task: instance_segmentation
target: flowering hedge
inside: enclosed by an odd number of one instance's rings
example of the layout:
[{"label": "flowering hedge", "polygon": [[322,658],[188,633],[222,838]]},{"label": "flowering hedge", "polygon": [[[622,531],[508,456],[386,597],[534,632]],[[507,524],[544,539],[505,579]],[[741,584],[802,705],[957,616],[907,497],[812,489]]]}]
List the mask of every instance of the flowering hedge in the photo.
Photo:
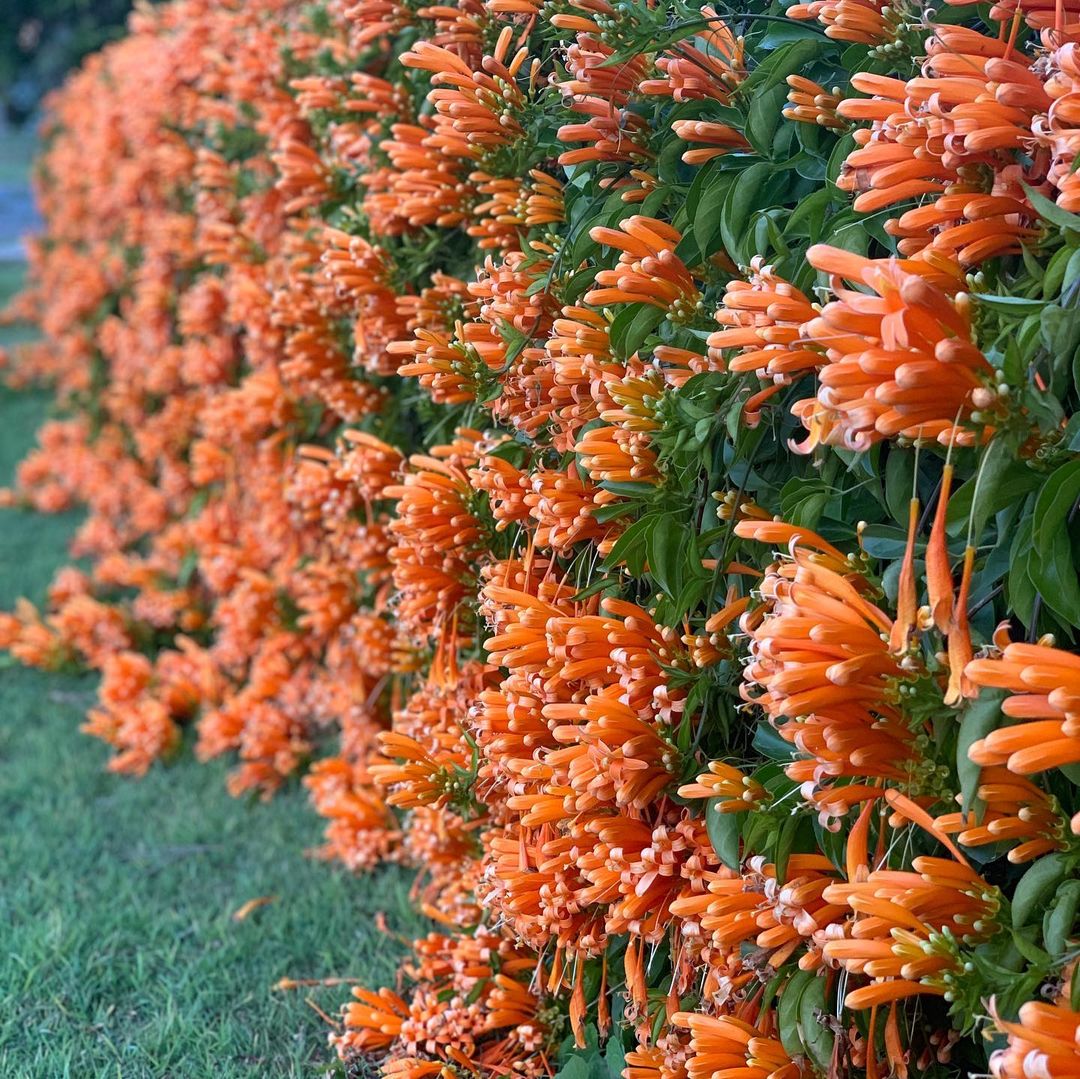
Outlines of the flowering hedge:
[{"label": "flowering hedge", "polygon": [[393,988],[357,989],[331,1042],[346,1063],[392,1076],[616,1076],[647,1079],[986,1074],[1043,1079],[1080,1075],[1080,978],[1077,974],[1080,838],[1080,610],[1080,215],[1080,2],[1031,0],[931,8],[866,0],[758,1],[738,13],[679,0],[454,0],[429,8],[411,0],[177,0],[133,15],[128,37],[94,57],[52,101],[37,183],[47,229],[31,246],[31,284],[16,306],[45,336],[10,359],[11,378],[53,380],[66,417],[46,424],[9,497],[50,512],[80,502],[90,510],[72,550],[91,567],[60,572],[43,615],[27,605],[0,619],[0,643],[23,663],[100,669],[100,698],[84,729],[113,746],[112,769],[136,774],[176,753],[190,724],[198,757],[233,755],[232,791],[270,793],[298,773],[327,824],[323,854],[359,871],[390,860],[418,868],[417,900],[436,923]]}]

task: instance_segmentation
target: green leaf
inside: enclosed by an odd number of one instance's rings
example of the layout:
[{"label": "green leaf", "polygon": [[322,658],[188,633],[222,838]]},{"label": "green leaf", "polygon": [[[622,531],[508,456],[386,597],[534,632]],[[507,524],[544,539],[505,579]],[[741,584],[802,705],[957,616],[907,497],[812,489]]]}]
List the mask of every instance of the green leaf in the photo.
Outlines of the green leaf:
[{"label": "green leaf", "polygon": [[[1038,947],[1029,937],[1034,935],[1034,931],[1030,929],[1027,935],[1014,930],[1012,934],[1012,943],[1021,956],[1030,964],[1037,969],[1045,970],[1050,965],[1050,956],[1046,951]],[[1032,974],[1029,970],[1026,974]]]},{"label": "green leaf", "polygon": [[622,1074],[626,1064],[626,1051],[623,1044],[620,1030],[616,1029],[607,1042],[605,1054],[605,1061],[608,1071],[609,1079],[622,1079]]},{"label": "green leaf", "polygon": [[[599,485],[602,489],[623,497],[640,499],[656,491],[655,485],[646,482],[628,481],[604,481]],[[595,518],[601,519],[596,511],[592,511]],[[607,507],[598,507],[602,510]]]},{"label": "green leaf", "polygon": [[[996,438],[987,447],[976,475],[961,486],[950,496],[946,518],[948,532],[953,536],[967,532],[969,518],[971,523],[971,535],[977,544],[981,538],[988,519],[1038,486],[1040,475],[1025,463],[1016,459],[1014,448],[1003,438]],[[979,495],[975,501],[976,487]]]},{"label": "green leaf", "polygon": [[1033,516],[1032,539],[1036,552],[1044,558],[1048,555],[1055,538],[1061,531],[1073,506],[1080,497],[1080,460],[1074,460],[1060,467],[1052,473],[1040,491],[1036,501]]},{"label": "green leaf", "polygon": [[768,157],[776,130],[782,124],[790,123],[783,115],[783,106],[786,100],[786,85],[780,84],[755,93],[749,109],[745,134],[748,140],[757,152]]},{"label": "green leaf", "polygon": [[1014,318],[1024,318],[1030,315],[1039,315],[1047,305],[1044,300],[1024,298],[1019,296],[976,293],[975,297],[981,305]]},{"label": "green leaf", "polygon": [[1030,921],[1038,909],[1069,874],[1072,862],[1060,853],[1051,853],[1034,862],[1017,884],[1012,901],[1012,925],[1014,929],[1022,928]]},{"label": "green leaf", "polygon": [[1059,615],[1071,626],[1080,625],[1080,580],[1073,562],[1071,538],[1067,531],[1061,530],[1053,536],[1048,549],[1043,552],[1033,550],[1028,559],[1027,572],[1032,583],[1041,595],[1046,606]]},{"label": "green leaf", "polygon": [[1025,625],[1030,625],[1035,597],[1035,589],[1028,572],[1032,552],[1030,519],[1021,520],[1014,536],[1010,551],[1006,593],[1009,606]]},{"label": "green leaf", "polygon": [[555,1079],[592,1079],[592,1070],[583,1055],[577,1055],[570,1057],[557,1073]]},{"label": "green leaf", "polygon": [[688,553],[695,547],[685,527],[668,517],[660,524],[651,530],[648,545],[649,572],[662,587],[667,596],[674,598],[680,593],[688,566]]},{"label": "green leaf", "polygon": [[914,454],[890,445],[885,465],[885,501],[891,515],[896,523],[906,528],[908,519],[909,506],[913,490],[915,463]]},{"label": "green leaf", "polygon": [[[612,350],[620,359],[629,360],[666,317],[666,309],[650,304],[643,303],[631,305],[617,316],[612,325],[610,334]],[[624,320],[624,315],[631,316]]]},{"label": "green leaf", "polygon": [[[961,787],[961,808],[964,813],[970,812],[974,806],[982,768],[970,759],[969,752],[972,745],[1002,724],[1001,703],[1005,695],[1003,691],[984,691],[977,699],[969,704],[961,714],[956,748],[957,772]],[[975,809],[981,819],[980,806]]]},{"label": "green leaf", "polygon": [[719,799],[709,799],[706,804],[705,817],[707,832],[715,852],[725,866],[736,871],[740,869],[740,841],[741,825],[746,815],[742,813],[722,813],[718,811]]},{"label": "green leaf", "polygon": [[830,1074],[834,1049],[835,1037],[826,1019],[835,1012],[832,1006],[826,1006],[825,987],[825,977],[815,976],[806,986],[800,995],[799,1006],[799,1020],[804,1041],[805,1050],[823,1074]]},{"label": "green leaf", "polygon": [[793,759],[793,748],[770,724],[762,722],[756,727],[752,743],[753,748],[766,757],[772,760],[787,763]]},{"label": "green leaf", "polygon": [[1080,906],[1080,881],[1073,880],[1063,884],[1058,891],[1053,904],[1044,917],[1043,926],[1043,940],[1047,951],[1054,959],[1062,959],[1070,947],[1070,938]]},{"label": "green leaf", "polygon": [[1080,231],[1080,216],[1063,209],[1054,202],[1026,184],[1022,184],[1024,189],[1031,203],[1040,217],[1056,225],[1061,229],[1066,230]]},{"label": "green leaf", "polygon": [[661,520],[661,516],[657,514],[648,514],[632,525],[617,539],[604,561],[605,568],[612,569],[624,562],[632,575],[639,576],[643,573],[649,535]]},{"label": "green leaf", "polygon": [[801,1018],[801,998],[816,978],[815,972],[796,970],[780,991],[777,1012],[778,1030],[782,1046],[793,1059],[804,1054],[804,1039]]},{"label": "green leaf", "polygon": [[735,258],[741,258],[746,238],[746,226],[753,209],[761,205],[760,201],[769,191],[767,180],[772,175],[774,166],[767,162],[757,162],[742,172],[727,194],[721,216],[721,234],[725,248]]},{"label": "green leaf", "polygon": [[785,882],[788,862],[793,849],[800,822],[800,817],[792,815],[784,818],[775,832],[775,843],[772,854],[777,881]]},{"label": "green leaf", "polygon": [[[861,544],[866,553],[875,558],[886,560],[892,560],[903,557],[907,544],[907,536],[905,530],[896,525],[880,524],[866,525],[860,536]],[[921,552],[925,544],[917,541],[916,548],[917,553]]]},{"label": "green leaf", "polygon": [[700,253],[704,257],[714,253],[720,245],[714,243],[718,235],[726,199],[738,174],[730,171],[715,171],[711,176],[709,182],[703,186],[693,212],[693,237]]}]

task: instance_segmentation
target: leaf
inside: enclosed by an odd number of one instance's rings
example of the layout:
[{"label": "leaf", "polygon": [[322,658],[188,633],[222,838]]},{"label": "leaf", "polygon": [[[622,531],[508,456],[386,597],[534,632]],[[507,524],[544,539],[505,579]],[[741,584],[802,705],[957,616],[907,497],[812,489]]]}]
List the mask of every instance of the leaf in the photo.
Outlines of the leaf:
[{"label": "leaf", "polygon": [[715,852],[725,866],[736,871],[740,869],[740,849],[741,825],[746,815],[742,813],[722,813],[718,811],[719,799],[709,799],[706,804],[705,817],[707,832]]},{"label": "leaf", "polygon": [[592,1070],[583,1055],[576,1055],[569,1058],[556,1074],[555,1079],[592,1079]]},{"label": "leaf", "polygon": [[[957,741],[957,772],[961,787],[961,809],[965,814],[971,811],[974,805],[982,768],[970,759],[969,752],[972,745],[998,727],[1002,721],[1001,703],[1005,695],[1003,691],[989,691],[983,693],[966,707],[961,715]],[[982,813],[976,810],[980,818]]]},{"label": "leaf", "polygon": [[1023,188],[1035,210],[1043,219],[1056,225],[1061,229],[1080,231],[1080,216],[1065,210],[1044,195],[1023,183]]},{"label": "leaf", "polygon": [[[889,561],[903,557],[907,543],[907,536],[905,530],[895,525],[881,524],[866,525],[860,536],[862,548],[872,557]],[[916,553],[920,555],[926,543],[916,542]]]},{"label": "leaf", "polygon": [[793,754],[791,745],[768,723],[759,723],[755,730],[752,745],[754,749],[769,759],[786,763],[790,762]]},{"label": "leaf", "polygon": [[661,524],[651,530],[648,543],[649,572],[660,585],[668,597],[674,598],[680,594],[688,563],[687,554],[695,548],[684,525],[675,523],[670,517],[666,517]]},{"label": "leaf", "polygon": [[749,109],[745,135],[755,150],[763,156],[768,156],[776,130],[781,124],[790,123],[785,118],[782,111],[787,95],[787,87],[781,84],[759,91],[755,93]]},{"label": "leaf", "polygon": [[1039,315],[1047,305],[1044,300],[1026,298],[1018,296],[1006,295],[997,295],[985,293],[975,293],[975,297],[981,305],[1014,318],[1023,318],[1029,315]]},{"label": "leaf", "polygon": [[1040,556],[1047,557],[1056,536],[1060,534],[1068,516],[1080,495],[1080,460],[1074,460],[1055,470],[1040,490],[1033,513],[1032,540],[1035,549]]},{"label": "leaf", "polygon": [[651,532],[661,520],[661,516],[657,514],[648,514],[632,525],[617,539],[603,562],[606,569],[613,569],[625,562],[628,570],[635,576],[640,576],[644,569],[648,539]]},{"label": "leaf", "polygon": [[[1014,930],[1012,934],[1012,941],[1015,948],[1025,960],[1034,967],[1044,971],[1049,965],[1050,957],[1047,952],[1036,945],[1025,935]],[[1030,975],[1031,971],[1027,971],[1026,974]],[[1030,935],[1034,935],[1033,929]]]},{"label": "leaf", "polygon": [[812,529],[816,527],[832,494],[829,486],[819,479],[795,477],[786,483],[780,493],[781,513],[785,521],[796,526]]},{"label": "leaf", "polygon": [[906,525],[910,500],[912,495],[915,466],[915,458],[913,454],[894,446],[890,446],[885,465],[885,501],[893,520],[899,524]]},{"label": "leaf", "polygon": [[1060,853],[1051,853],[1035,861],[1016,885],[1012,903],[1012,925],[1014,929],[1022,928],[1032,917],[1037,909],[1068,875],[1072,862]]},{"label": "leaf", "polygon": [[[655,485],[646,482],[632,481],[615,481],[604,481],[599,485],[602,489],[623,497],[640,499],[656,491]],[[593,516],[600,520],[597,510],[609,508],[602,506],[593,511]]]},{"label": "leaf", "polygon": [[825,214],[833,196],[829,188],[822,188],[800,200],[799,204],[786,217],[784,227],[784,236],[795,237],[804,234],[812,240],[820,236]]},{"label": "leaf", "polygon": [[817,976],[811,971],[797,970],[784,985],[779,995],[777,1010],[778,1030],[782,1046],[793,1059],[804,1054],[804,1041],[801,1022],[801,997]]},{"label": "leaf", "polygon": [[721,215],[721,234],[724,246],[732,257],[740,257],[746,238],[746,225],[753,209],[759,205],[759,201],[768,190],[767,180],[775,167],[767,162],[757,162],[743,171],[728,192]]},{"label": "leaf", "polygon": [[826,988],[825,977],[815,976],[806,986],[800,996],[799,1005],[799,1021],[806,1051],[824,1075],[830,1073],[834,1047],[835,1037],[829,1024],[823,1021],[823,1017],[833,1014],[832,1008],[826,1006],[825,990]]},{"label": "leaf", "polygon": [[609,1079],[622,1079],[623,1070],[626,1066],[626,1051],[623,1044],[620,1030],[616,1029],[607,1042],[605,1056]]},{"label": "leaf", "polygon": [[1061,959],[1069,948],[1069,938],[1076,921],[1077,912],[1080,907],[1080,881],[1065,882],[1058,891],[1053,904],[1044,917],[1043,924],[1043,940],[1047,951],[1054,959]]},{"label": "leaf", "polygon": [[1034,549],[1029,556],[1027,568],[1028,576],[1048,607],[1062,617],[1069,626],[1080,625],[1080,581],[1073,563],[1071,537],[1063,528],[1051,538],[1049,549],[1041,553]]},{"label": "leaf", "polygon": [[1008,603],[1011,608],[1025,625],[1030,625],[1035,595],[1035,589],[1028,573],[1028,568],[1032,551],[1031,538],[1031,522],[1029,518],[1021,521],[1014,536],[1010,552],[1006,592]]},{"label": "leaf", "polygon": [[697,244],[700,255],[704,257],[714,253],[719,245],[713,245],[718,234],[725,203],[737,175],[730,171],[716,171],[707,184],[702,187],[699,199],[693,212],[693,237]]},{"label": "leaf", "polygon": [[784,82],[789,74],[801,72],[809,63],[821,58],[824,44],[820,36],[811,39],[792,42],[771,52],[740,87],[741,92],[753,94],[755,98]]},{"label": "leaf", "polygon": [[[1036,488],[1041,476],[1025,463],[1016,459],[1014,448],[1004,438],[996,438],[987,448],[976,474],[953,493],[949,500],[946,517],[948,533],[955,536],[967,531],[969,519],[971,523],[971,534],[976,544],[981,539],[988,518]],[[978,498],[974,502],[977,486]]]},{"label": "leaf", "polygon": [[612,323],[610,331],[610,340],[613,353],[620,358],[625,360],[630,358],[664,318],[666,313],[664,309],[647,303],[629,304],[621,310]]},{"label": "leaf", "polygon": [[1068,359],[1080,343],[1080,310],[1075,307],[1064,308],[1057,305],[1052,305],[1045,308],[1040,317],[1040,332],[1043,343],[1053,358]]},{"label": "leaf", "polygon": [[772,854],[772,859],[775,869],[776,879],[781,882],[785,882],[787,865],[794,846],[796,837],[801,820],[798,816],[792,815],[783,819],[775,835],[775,844]]}]

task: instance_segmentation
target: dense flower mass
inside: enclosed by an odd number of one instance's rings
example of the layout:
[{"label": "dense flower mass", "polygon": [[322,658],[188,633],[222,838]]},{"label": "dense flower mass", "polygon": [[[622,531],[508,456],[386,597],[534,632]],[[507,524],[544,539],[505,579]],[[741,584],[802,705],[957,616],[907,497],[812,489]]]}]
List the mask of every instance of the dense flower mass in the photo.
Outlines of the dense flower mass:
[{"label": "dense flower mass", "polygon": [[230,791],[264,796],[300,780],[326,827],[317,855],[362,872],[391,861],[416,870],[415,902],[432,922],[392,987],[356,987],[330,1040],[350,1073],[421,1078],[621,1075],[626,1079],[799,1079],[866,1075],[1059,1079],[1077,1075],[1080,818],[1080,326],[1079,25],[1074,0],[936,9],[854,0],[751,4],[736,14],[688,0],[453,0],[433,6],[387,0],[174,0],[136,11],[127,36],[90,60],[51,101],[37,186],[46,230],[30,244],[30,284],[11,310],[42,335],[3,359],[12,382],[50,381],[60,404],[3,500],[50,513],[81,504],[87,515],[43,611],[25,602],[0,617],[0,645],[22,664],[97,670],[101,688],[83,729],[109,745],[111,769],[136,775],[180,753],[231,759]]}]

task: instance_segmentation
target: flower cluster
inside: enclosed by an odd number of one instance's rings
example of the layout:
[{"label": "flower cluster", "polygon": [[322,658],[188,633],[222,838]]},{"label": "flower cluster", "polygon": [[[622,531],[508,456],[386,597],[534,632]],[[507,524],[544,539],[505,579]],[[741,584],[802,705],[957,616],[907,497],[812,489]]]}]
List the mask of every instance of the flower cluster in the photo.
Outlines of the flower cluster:
[{"label": "flower cluster", "polygon": [[356,989],[331,1044],[348,1065],[394,1077],[545,1076],[621,1072],[625,1079],[796,1079],[840,1075],[1059,1079],[1076,1074],[1080,980],[1074,960],[1080,893],[1080,594],[1075,523],[1080,492],[1080,222],[1077,10],[1037,1],[945,15],[866,0],[830,0],[728,16],[689,0],[452,0],[436,7],[392,0],[177,0],[136,11],[127,36],[90,60],[51,101],[38,187],[46,231],[30,245],[30,285],[11,311],[43,332],[9,359],[13,381],[50,380],[60,405],[3,501],[88,515],[44,613],[25,603],[0,618],[0,645],[24,664],[100,671],[99,698],[83,729],[112,746],[111,769],[136,774],[185,751],[233,760],[229,789],[265,796],[299,776],[326,828],[319,854],[360,872],[390,860],[416,869],[415,901],[439,929],[416,942],[396,988]]}]

